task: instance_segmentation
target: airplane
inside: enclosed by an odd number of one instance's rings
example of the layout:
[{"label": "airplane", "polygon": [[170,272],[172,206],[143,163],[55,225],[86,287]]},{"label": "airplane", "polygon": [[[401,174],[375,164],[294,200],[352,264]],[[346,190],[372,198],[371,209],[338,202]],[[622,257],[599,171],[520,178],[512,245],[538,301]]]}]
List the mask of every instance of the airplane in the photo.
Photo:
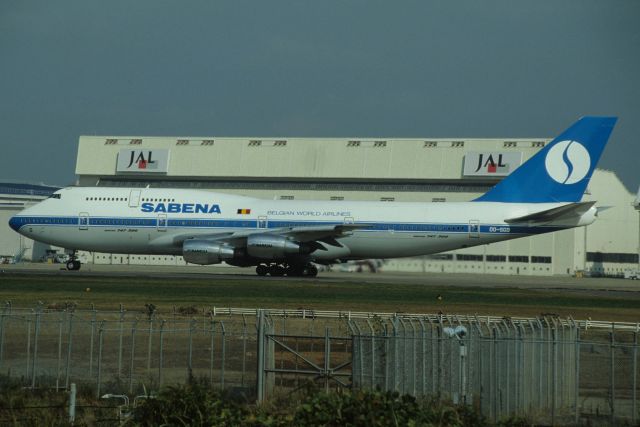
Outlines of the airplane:
[{"label": "airplane", "polygon": [[15,231],[31,239],[66,248],[71,254],[66,268],[77,271],[81,266],[76,254],[78,250],[112,253],[181,255],[187,263],[206,265],[224,262],[239,267],[255,266],[257,275],[314,277],[319,272],[316,265],[340,263],[355,260],[419,256],[589,225],[596,220],[598,209],[593,201],[580,201],[616,122],[617,117],[583,117],[480,197],[468,202],[400,203],[356,201],[309,201],[265,200],[201,190],[144,188],[67,187],[55,192],[47,199],[10,218],[9,224]]}]

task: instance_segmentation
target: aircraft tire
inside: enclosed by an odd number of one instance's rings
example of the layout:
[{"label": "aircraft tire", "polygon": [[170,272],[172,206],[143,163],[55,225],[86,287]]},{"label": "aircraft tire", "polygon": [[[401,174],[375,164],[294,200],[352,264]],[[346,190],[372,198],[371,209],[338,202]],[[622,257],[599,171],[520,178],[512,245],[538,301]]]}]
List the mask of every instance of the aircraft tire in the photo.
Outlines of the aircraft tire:
[{"label": "aircraft tire", "polygon": [[266,276],[269,271],[269,268],[266,266],[262,264],[261,264],[257,266],[256,267],[256,274],[259,276]]},{"label": "aircraft tire", "polygon": [[78,270],[81,268],[81,264],[80,261],[74,260],[69,260],[66,264],[66,268],[71,271]]}]

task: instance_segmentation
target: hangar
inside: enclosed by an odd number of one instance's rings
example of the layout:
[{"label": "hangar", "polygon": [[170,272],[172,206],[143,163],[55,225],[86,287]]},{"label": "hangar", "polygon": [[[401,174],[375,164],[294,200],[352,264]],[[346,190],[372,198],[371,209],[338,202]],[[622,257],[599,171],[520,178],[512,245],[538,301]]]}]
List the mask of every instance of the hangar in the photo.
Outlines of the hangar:
[{"label": "hangar", "polygon": [[[196,188],[268,199],[329,200],[337,201],[372,200],[391,203],[414,201],[428,202],[467,201],[479,196],[542,148],[549,139],[506,139],[276,138],[80,136],[76,168],[79,186]],[[454,272],[533,275],[571,275],[581,272],[595,274],[616,275],[638,267],[639,238],[638,215],[633,206],[634,198],[612,171],[597,169],[589,185],[584,200],[597,200],[600,206],[610,206],[592,226],[422,257],[387,260],[384,270],[428,272]],[[163,256],[131,256],[124,254],[85,254],[81,258],[83,262],[122,263],[183,264],[181,257]]]}]

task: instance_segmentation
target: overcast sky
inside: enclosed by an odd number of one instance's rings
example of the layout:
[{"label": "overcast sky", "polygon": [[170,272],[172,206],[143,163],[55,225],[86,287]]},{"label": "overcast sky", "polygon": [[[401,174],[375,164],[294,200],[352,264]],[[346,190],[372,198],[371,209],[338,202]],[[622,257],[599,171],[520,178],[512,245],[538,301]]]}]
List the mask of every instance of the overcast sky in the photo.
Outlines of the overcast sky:
[{"label": "overcast sky", "polygon": [[0,0],[0,178],[62,185],[73,184],[78,135],[398,137],[553,137],[583,115],[615,115],[620,118],[599,166],[616,172],[631,191],[638,189],[640,146],[640,0],[425,1],[313,1],[39,0]]}]

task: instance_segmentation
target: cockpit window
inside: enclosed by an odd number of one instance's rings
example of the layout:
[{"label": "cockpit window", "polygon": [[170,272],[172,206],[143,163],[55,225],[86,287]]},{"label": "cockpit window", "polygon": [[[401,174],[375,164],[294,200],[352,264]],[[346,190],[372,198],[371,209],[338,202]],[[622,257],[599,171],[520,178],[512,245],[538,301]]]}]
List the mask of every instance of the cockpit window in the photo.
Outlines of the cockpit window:
[{"label": "cockpit window", "polygon": [[51,195],[50,194],[49,198],[60,199],[61,199],[61,194],[55,193]]}]

